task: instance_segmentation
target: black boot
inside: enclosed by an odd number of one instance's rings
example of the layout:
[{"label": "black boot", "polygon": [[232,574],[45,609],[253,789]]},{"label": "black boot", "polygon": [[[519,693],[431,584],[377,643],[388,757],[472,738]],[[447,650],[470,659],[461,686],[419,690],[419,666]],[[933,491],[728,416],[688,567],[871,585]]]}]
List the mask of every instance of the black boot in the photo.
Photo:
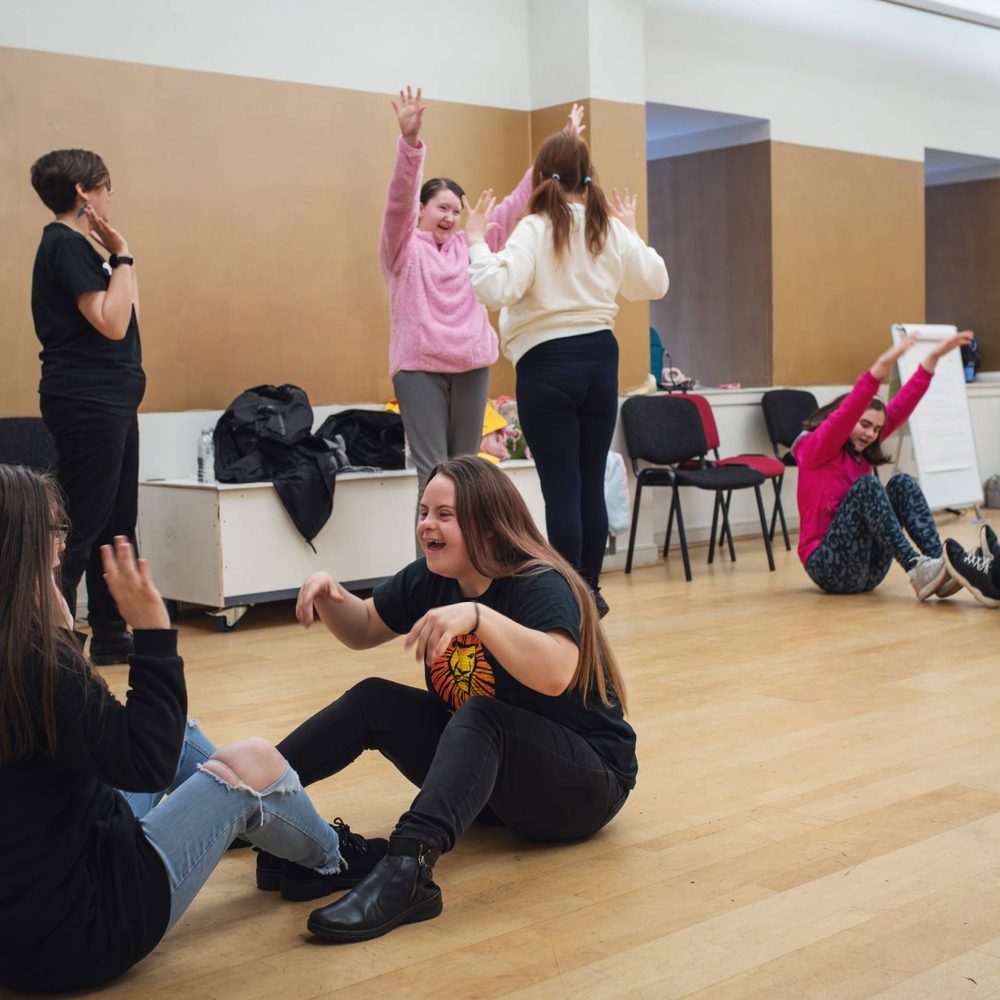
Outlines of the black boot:
[{"label": "black boot", "polygon": [[127,663],[129,657],[134,651],[134,644],[132,634],[126,630],[123,622],[120,627],[112,626],[92,625],[92,633],[90,642],[89,655],[93,664],[100,666]]},{"label": "black boot", "polygon": [[310,932],[327,941],[338,943],[358,942],[377,937],[402,924],[432,919],[442,912],[443,907],[440,889],[432,880],[432,869],[440,854],[440,849],[427,847],[414,838],[393,835],[389,841],[388,853],[358,886],[339,900],[312,912],[307,925]]}]

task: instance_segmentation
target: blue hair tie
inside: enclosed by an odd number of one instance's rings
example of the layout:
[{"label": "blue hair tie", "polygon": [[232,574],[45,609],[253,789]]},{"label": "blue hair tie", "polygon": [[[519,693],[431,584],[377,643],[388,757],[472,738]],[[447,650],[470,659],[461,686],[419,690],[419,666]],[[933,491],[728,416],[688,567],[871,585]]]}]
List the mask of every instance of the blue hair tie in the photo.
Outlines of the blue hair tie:
[{"label": "blue hair tie", "polygon": [[591,182],[591,177],[589,176],[585,176],[583,180],[583,184],[588,186]]},{"label": "blue hair tie", "polygon": [[560,181],[561,179],[560,175],[557,173],[553,173],[550,178],[555,180]]}]

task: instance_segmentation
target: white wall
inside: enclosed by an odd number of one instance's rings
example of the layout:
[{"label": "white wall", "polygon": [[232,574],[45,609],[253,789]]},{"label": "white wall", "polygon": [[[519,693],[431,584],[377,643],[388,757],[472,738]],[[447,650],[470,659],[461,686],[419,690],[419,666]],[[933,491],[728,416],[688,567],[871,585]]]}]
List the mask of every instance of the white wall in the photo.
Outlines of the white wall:
[{"label": "white wall", "polygon": [[923,161],[925,147],[1000,157],[1000,31],[875,0],[647,0],[645,20],[646,100],[770,119],[772,140]]},{"label": "white wall", "polygon": [[377,92],[390,92],[407,83],[422,85],[428,98],[524,110],[584,97],[687,106],[769,119],[776,140],[922,161],[925,147],[1000,157],[1000,31],[877,0],[458,0],[283,0],[106,0],[98,8],[75,0],[2,0],[0,45]]}]

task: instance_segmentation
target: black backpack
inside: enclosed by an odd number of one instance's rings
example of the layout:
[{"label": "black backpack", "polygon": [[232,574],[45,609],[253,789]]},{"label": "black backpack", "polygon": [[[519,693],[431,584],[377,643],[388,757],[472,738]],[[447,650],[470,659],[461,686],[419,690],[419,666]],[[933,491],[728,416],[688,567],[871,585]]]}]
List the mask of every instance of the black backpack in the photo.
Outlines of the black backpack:
[{"label": "black backpack", "polygon": [[296,528],[310,544],[329,518],[332,508],[337,466],[336,456],[327,443],[311,433],[313,412],[305,391],[294,385],[261,385],[245,391],[232,402],[217,422],[214,433],[216,480],[227,483],[271,481]]},{"label": "black backpack", "polygon": [[393,412],[358,409],[349,409],[330,415],[316,431],[318,436],[332,442],[337,436],[342,437],[348,460],[352,466],[367,466],[390,470],[404,469],[405,463],[405,450],[402,418]]}]

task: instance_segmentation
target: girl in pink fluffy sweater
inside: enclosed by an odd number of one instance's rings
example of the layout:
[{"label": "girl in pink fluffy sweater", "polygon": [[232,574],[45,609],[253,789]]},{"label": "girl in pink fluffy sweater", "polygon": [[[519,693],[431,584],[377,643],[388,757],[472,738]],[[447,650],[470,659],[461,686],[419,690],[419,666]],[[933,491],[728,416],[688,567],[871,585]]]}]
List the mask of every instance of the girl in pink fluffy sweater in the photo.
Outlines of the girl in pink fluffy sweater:
[{"label": "girl in pink fluffy sweater", "polygon": [[[431,469],[440,462],[479,450],[491,366],[497,358],[497,340],[484,307],[476,301],[468,274],[469,259],[465,233],[459,229],[464,191],[453,179],[438,177],[422,183],[425,149],[420,137],[423,113],[422,91],[407,87],[392,104],[401,130],[381,234],[380,259],[389,292],[391,320],[390,371],[411,453],[417,467],[419,496]],[[501,248],[526,208],[531,191],[530,168],[512,193],[492,212],[487,240],[493,250]],[[577,136],[582,130],[582,108],[574,104],[565,130]]]}]

